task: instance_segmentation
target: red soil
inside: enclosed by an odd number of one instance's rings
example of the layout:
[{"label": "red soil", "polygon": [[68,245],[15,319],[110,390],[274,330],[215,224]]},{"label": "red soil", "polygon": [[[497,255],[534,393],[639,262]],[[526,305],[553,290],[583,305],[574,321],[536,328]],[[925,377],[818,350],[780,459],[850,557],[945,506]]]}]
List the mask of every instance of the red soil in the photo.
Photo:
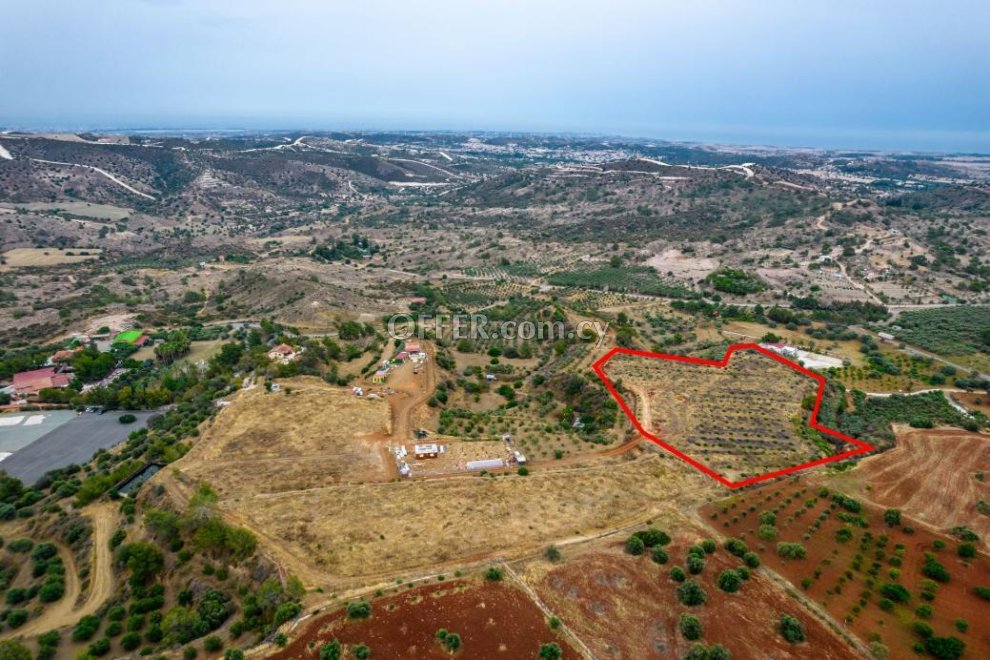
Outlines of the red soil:
[{"label": "red soil", "polygon": [[[990,516],[978,511],[980,500],[990,507],[990,436],[958,430],[899,430],[896,446],[893,450],[865,459],[850,476],[862,487],[855,496],[866,498],[888,507],[896,507],[917,519],[944,530],[963,524],[980,534],[985,544],[990,542]],[[981,470],[986,473],[982,481],[976,477]]]},{"label": "red soil", "polygon": [[[924,622],[932,627],[936,636],[957,636],[967,644],[966,658],[990,657],[990,603],[973,594],[973,586],[990,586],[990,562],[984,554],[965,562],[956,555],[957,540],[917,528],[909,535],[902,527],[890,528],[883,521],[883,509],[864,503],[861,517],[868,524],[867,528],[843,522],[839,517],[845,510],[832,504],[830,497],[818,497],[818,486],[791,481],[753,491],[705,508],[701,511],[724,534],[740,538],[761,557],[761,561],[798,586],[808,577],[813,581],[804,593],[823,606],[837,620],[844,621],[850,631],[867,644],[877,638],[890,649],[890,658],[913,657],[912,647],[921,639],[912,631],[913,622],[920,620],[914,609],[927,602],[921,598],[923,576],[921,572],[925,552],[933,551],[951,575],[950,583],[940,585],[932,606],[933,616]],[[910,592],[911,599],[888,612],[879,607],[880,589],[884,583],[900,584]],[[760,512],[776,509],[778,538],[772,541],[761,540],[757,535]],[[778,541],[799,542],[808,550],[806,558],[790,560],[779,557],[776,551]],[[905,547],[899,577],[891,577],[891,560],[899,543]],[[844,528],[851,530],[853,538],[845,542],[838,541],[835,533]],[[874,561],[880,564],[872,590],[867,583]],[[958,632],[953,625],[960,617],[969,623],[968,633]],[[875,541],[862,550],[860,543],[867,531]],[[828,512],[828,517],[817,530],[812,527],[822,512]],[[858,571],[853,565],[857,553],[864,556]],[[933,544],[937,538],[947,546],[935,551]],[[889,539],[882,549],[876,542],[882,535]],[[864,606],[859,603],[865,592],[871,592]],[[805,501],[814,500],[810,508],[805,509]],[[912,522],[904,516],[904,526]]]},{"label": "red soil", "polygon": [[[269,657],[284,659],[318,658],[320,646],[335,639],[346,645],[365,643],[371,648],[372,658],[495,658],[512,659],[535,658],[541,644],[555,642],[562,648],[564,658],[580,657],[561,635],[549,628],[542,612],[524,593],[503,583],[478,583],[460,580],[428,585],[373,601],[372,618],[365,620],[348,620],[343,610],[316,617],[286,648]],[[434,637],[441,627],[462,637],[462,648],[453,656],[443,650]]]},{"label": "red soil", "polygon": [[[675,595],[678,584],[669,577],[670,568],[683,565],[689,543],[683,541],[666,547],[671,560],[665,565],[657,565],[648,556],[635,557],[625,554],[620,543],[604,552],[592,552],[569,559],[546,575],[536,587],[538,595],[591,650],[598,658],[682,658],[694,642],[686,641],[677,628],[681,612],[688,612],[698,617],[704,626],[702,640],[706,645],[720,644],[726,647],[734,660],[777,658],[843,659],[857,657],[846,643],[766,577],[754,572],[735,594],[723,592],[716,584],[720,571],[737,568],[742,562],[721,548],[707,558],[702,574],[694,577],[708,594],[707,604],[695,607],[682,606]],[[789,614],[802,622],[807,635],[806,643],[792,645],[782,638],[777,629],[780,614]]]}]

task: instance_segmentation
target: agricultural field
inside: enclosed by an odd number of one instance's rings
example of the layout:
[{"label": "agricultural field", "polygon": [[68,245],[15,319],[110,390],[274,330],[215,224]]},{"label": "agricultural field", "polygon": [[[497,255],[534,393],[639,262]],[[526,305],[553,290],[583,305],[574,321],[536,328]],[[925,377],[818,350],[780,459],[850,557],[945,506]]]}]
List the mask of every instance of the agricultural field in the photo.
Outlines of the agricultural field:
[{"label": "agricultural field", "polygon": [[0,270],[9,270],[17,268],[36,267],[48,267],[79,263],[99,259],[103,250],[99,248],[86,247],[84,248],[16,248],[8,250],[0,256]]},{"label": "agricultural field", "polygon": [[[668,544],[627,549],[626,535],[604,539],[580,548],[561,547],[555,562],[543,557],[518,564],[518,572],[546,605],[582,640],[597,658],[684,658],[695,644],[724,647],[734,659],[792,658],[811,657],[837,660],[853,657],[854,651],[842,637],[785,593],[767,574],[746,565],[743,559],[722,548],[722,541],[682,517],[650,522],[672,538]],[[778,631],[782,614],[800,621],[805,640],[791,643]],[[698,584],[705,598],[704,603],[686,604],[678,591],[688,582]],[[719,578],[728,571],[736,579],[728,592],[719,586]],[[698,619],[696,628],[685,633],[681,622],[686,616]],[[689,558],[705,542],[711,553],[702,550],[698,560]]]},{"label": "agricultural field", "polygon": [[882,506],[900,508],[907,515],[945,533],[957,526],[968,526],[980,535],[984,548],[990,548],[990,484],[990,440],[986,435],[953,429],[913,429],[898,425],[896,444],[892,450],[862,460],[857,469],[834,477],[839,485],[856,497],[870,500]]},{"label": "agricultural field", "polygon": [[604,372],[617,387],[643,427],[665,442],[701,462],[732,482],[803,463],[836,453],[836,446],[830,439],[809,427],[809,416],[818,385],[815,380],[761,353],[746,350],[734,352],[725,368],[620,353],[604,364]]},{"label": "agricultural field", "polygon": [[925,310],[914,310],[902,312],[897,318],[895,324],[899,327],[890,331],[898,338],[910,344],[944,356],[967,356],[981,352],[986,353],[990,344],[990,306],[957,306]]},{"label": "agricultural field", "polygon": [[[351,601],[350,616],[347,608],[313,617],[289,646],[267,656],[273,660],[300,660],[319,658],[322,647],[337,641],[347,649],[362,644],[370,649],[373,658],[408,658],[439,659],[451,657],[450,645],[445,646],[446,635],[438,635],[439,630],[457,636],[457,642],[452,642],[456,656],[483,658],[535,658],[543,645],[556,644],[566,659],[579,656],[563,632],[551,628],[539,607],[520,590],[501,580],[451,579],[439,576],[440,582],[416,587],[411,583],[394,586],[384,595],[369,601]],[[357,616],[354,605],[370,604],[370,614]]]},{"label": "agricultural field", "polygon": [[648,267],[603,265],[580,269],[554,272],[547,280],[552,285],[566,287],[599,289],[616,292],[629,292],[649,295],[682,298],[692,297],[696,295],[688,288],[682,284],[658,274],[655,269]]},{"label": "agricultural field", "polygon": [[973,591],[990,583],[990,561],[985,554],[971,553],[973,543],[933,532],[914,523],[906,514],[886,513],[884,509],[826,486],[828,479],[794,480],[755,490],[703,507],[702,514],[714,529],[741,542],[739,549],[755,553],[760,562],[799,586],[801,595],[821,605],[833,617],[842,622],[862,643],[878,651],[881,644],[891,658],[911,657],[916,649],[932,651],[957,644],[948,640],[953,637],[965,644],[966,657],[986,657],[990,652],[990,603]]}]

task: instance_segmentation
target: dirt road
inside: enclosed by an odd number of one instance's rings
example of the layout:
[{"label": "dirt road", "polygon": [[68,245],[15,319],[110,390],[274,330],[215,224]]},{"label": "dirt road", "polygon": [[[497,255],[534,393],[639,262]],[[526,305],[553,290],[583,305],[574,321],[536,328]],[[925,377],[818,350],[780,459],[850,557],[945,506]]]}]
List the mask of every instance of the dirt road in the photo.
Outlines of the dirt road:
[{"label": "dirt road", "polygon": [[89,590],[80,604],[81,590],[78,570],[69,548],[60,547],[59,551],[66,568],[66,589],[63,598],[45,610],[39,618],[30,621],[19,629],[2,635],[6,638],[35,636],[51,630],[73,625],[82,617],[96,612],[114,592],[113,559],[109,541],[118,524],[117,506],[112,503],[93,505],[88,512],[93,522],[93,556],[89,580]]}]

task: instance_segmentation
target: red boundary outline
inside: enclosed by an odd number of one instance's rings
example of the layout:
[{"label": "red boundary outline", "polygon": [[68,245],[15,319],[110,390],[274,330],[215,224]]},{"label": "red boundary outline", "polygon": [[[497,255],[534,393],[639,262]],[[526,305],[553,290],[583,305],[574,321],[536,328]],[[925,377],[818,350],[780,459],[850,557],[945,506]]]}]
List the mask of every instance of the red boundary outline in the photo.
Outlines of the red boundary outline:
[{"label": "red boundary outline", "polygon": [[[591,366],[634,426],[642,435],[675,455],[684,461],[731,489],[739,488],[817,466],[876,450],[874,446],[848,436],[818,423],[817,417],[824,394],[826,378],[755,343],[742,343],[729,346],[721,361],[614,347]],[[734,482],[727,479],[707,466],[665,442],[643,428],[632,411],[604,372],[604,365],[616,355],[621,354],[683,362],[721,368],[726,367],[733,353],[742,350],[755,350],[817,381],[818,389],[809,424],[812,428],[856,446],[857,448],[809,462]]]}]

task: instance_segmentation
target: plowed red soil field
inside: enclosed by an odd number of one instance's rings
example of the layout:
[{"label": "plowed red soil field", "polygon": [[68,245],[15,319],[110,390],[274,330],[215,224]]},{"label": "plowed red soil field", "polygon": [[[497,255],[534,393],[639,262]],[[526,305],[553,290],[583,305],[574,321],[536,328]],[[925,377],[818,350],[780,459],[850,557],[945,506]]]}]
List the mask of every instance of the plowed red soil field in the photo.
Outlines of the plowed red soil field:
[{"label": "plowed red soil field", "polygon": [[[990,533],[990,516],[979,511],[990,511],[990,471],[990,436],[958,430],[928,429],[909,430],[898,428],[896,447],[892,450],[863,460],[858,468],[850,474],[850,484],[859,488],[858,495],[885,506],[899,508],[912,517],[944,530],[960,525],[969,527],[982,536],[985,550]],[[985,506],[978,506],[982,500]]]},{"label": "plowed red soil field", "polygon": [[[817,602],[866,644],[878,641],[890,649],[890,658],[914,657],[912,647],[922,640],[913,628],[916,621],[930,625],[937,637],[955,636],[967,644],[964,658],[990,658],[990,603],[974,594],[974,586],[990,587],[990,561],[984,554],[965,560],[956,555],[960,541],[913,525],[905,514],[900,526],[890,527],[884,521],[882,508],[859,501],[862,508],[859,514],[833,500],[834,491],[823,492],[810,480],[803,483],[793,481],[758,489],[704,508],[702,512],[721,533],[742,539],[768,565]],[[935,597],[929,601],[922,594],[926,576],[921,572],[928,552],[949,572],[950,581],[936,583]],[[881,607],[884,585],[900,585],[910,594],[906,602],[889,604],[889,611]],[[778,554],[778,542],[800,543],[807,555],[803,558],[785,559]],[[767,510],[775,515],[774,536],[766,528],[760,537],[760,515]],[[969,623],[966,632],[957,631],[956,622],[959,618]],[[931,615],[917,613],[921,605],[930,605]]]},{"label": "plowed red soil field", "polygon": [[[703,628],[702,640],[706,645],[721,644],[729,650],[733,660],[789,659],[793,658],[842,659],[857,657],[846,643],[767,577],[755,571],[736,593],[726,593],[717,586],[718,575],[724,570],[737,568],[743,562],[720,547],[707,558],[701,574],[693,576],[707,593],[707,601],[703,606],[687,607],[679,602],[676,593],[679,584],[670,578],[670,570],[674,565],[683,567],[689,542],[676,540],[666,548],[670,558],[666,565],[658,565],[647,555],[636,557],[624,553],[622,544],[567,559],[544,576],[535,586],[538,595],[592,651],[596,657],[629,660],[652,658],[683,658],[694,642],[687,641],[678,630],[680,613],[687,612],[699,618]],[[786,613],[800,620],[807,635],[807,642],[795,645],[788,643],[777,630],[780,615]]]},{"label": "plowed red soil field", "polygon": [[536,658],[541,644],[555,642],[562,648],[564,658],[580,657],[561,635],[551,630],[541,610],[522,591],[502,583],[482,583],[466,580],[459,580],[421,587],[402,593],[374,600],[372,616],[366,620],[348,620],[343,610],[317,617],[283,650],[269,657],[283,659],[318,658],[321,646],[335,638],[345,645],[363,643],[371,647],[371,658],[396,659],[401,658],[448,659],[452,656],[442,648],[435,638],[437,631],[442,628],[461,635],[463,645],[455,657],[510,660]]}]

